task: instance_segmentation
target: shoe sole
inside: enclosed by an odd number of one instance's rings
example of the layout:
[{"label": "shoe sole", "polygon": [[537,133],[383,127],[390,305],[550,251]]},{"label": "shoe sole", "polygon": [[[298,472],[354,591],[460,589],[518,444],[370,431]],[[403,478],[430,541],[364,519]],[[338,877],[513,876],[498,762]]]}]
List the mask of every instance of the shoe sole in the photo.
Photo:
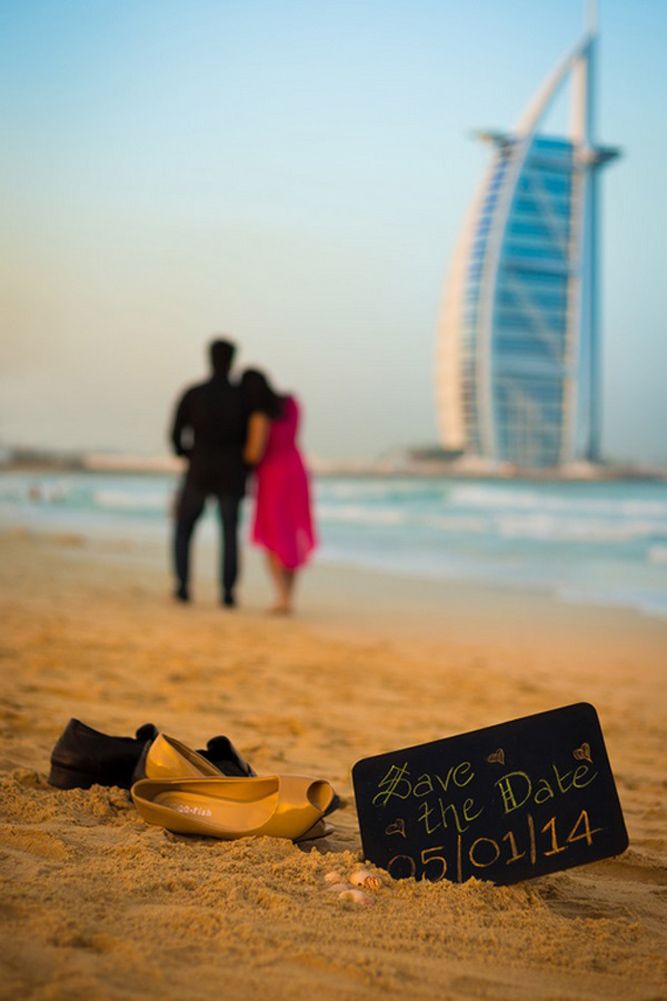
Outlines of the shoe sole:
[{"label": "shoe sole", "polygon": [[95,784],[99,784],[98,780],[89,774],[82,772],[57,764],[52,764],[48,778],[48,783],[53,786],[58,788],[65,789],[82,788],[86,789]]}]

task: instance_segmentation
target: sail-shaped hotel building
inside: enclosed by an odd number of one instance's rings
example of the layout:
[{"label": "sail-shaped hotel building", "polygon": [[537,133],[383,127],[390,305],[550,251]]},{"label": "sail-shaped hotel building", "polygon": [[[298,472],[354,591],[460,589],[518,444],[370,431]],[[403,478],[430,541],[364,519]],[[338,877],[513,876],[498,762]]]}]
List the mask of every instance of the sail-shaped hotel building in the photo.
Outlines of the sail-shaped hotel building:
[{"label": "sail-shaped hotel building", "polygon": [[[493,148],[492,160],[462,232],[449,275],[439,331],[436,388],[441,443],[445,449],[476,456],[493,464],[510,464],[521,467],[560,467],[581,461],[596,462],[600,457],[600,333],[598,323],[598,184],[600,168],[618,155],[618,150],[596,144],[594,68],[597,40],[596,24],[590,22],[585,34],[538,92],[513,131],[479,133]],[[541,134],[540,128],[556,95],[569,81],[571,85],[571,121],[568,135],[557,138]]]}]

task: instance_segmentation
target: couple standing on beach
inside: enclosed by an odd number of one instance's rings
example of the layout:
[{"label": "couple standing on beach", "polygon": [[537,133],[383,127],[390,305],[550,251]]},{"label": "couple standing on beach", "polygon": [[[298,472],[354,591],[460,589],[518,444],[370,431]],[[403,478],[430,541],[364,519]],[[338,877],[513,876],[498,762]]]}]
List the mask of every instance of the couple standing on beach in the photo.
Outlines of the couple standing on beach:
[{"label": "couple standing on beach", "polygon": [[262,372],[248,368],[238,384],[229,379],[236,346],[227,340],[214,340],[208,348],[212,372],[211,379],[188,389],[178,402],[170,436],[176,454],[187,458],[189,464],[176,502],[174,544],[175,599],[189,602],[190,548],[192,533],[210,495],[218,501],[223,539],[221,566],[221,601],[227,608],[236,606],[235,589],[238,573],[238,519],[248,474],[254,470],[255,506],[252,521],[252,541],[266,550],[268,568],[277,594],[273,612],[289,614],[297,570],[306,562],[315,545],[308,476],[296,442],[300,411],[295,396],[276,393]]}]

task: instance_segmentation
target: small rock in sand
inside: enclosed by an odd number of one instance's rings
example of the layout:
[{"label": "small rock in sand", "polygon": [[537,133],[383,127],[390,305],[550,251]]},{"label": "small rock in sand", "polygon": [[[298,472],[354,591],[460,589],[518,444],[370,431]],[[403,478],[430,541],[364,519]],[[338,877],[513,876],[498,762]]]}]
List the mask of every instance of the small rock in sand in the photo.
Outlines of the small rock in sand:
[{"label": "small rock in sand", "polygon": [[339,895],[339,899],[344,902],[348,902],[356,905],[365,906],[369,905],[374,902],[369,895],[358,889],[348,889],[343,891]]},{"label": "small rock in sand", "polygon": [[345,883],[345,877],[338,871],[333,870],[326,873],[324,877],[324,882],[328,884]]}]

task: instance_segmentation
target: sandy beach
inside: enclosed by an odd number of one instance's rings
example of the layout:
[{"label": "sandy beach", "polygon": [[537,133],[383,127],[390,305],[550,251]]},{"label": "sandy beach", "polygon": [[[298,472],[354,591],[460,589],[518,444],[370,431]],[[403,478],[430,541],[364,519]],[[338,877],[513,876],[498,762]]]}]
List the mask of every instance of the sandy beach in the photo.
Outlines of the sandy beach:
[{"label": "sandy beach", "polygon": [[[629,611],[559,604],[545,596],[397,578],[317,566],[305,578],[298,617],[283,621],[264,614],[269,593],[256,557],[248,557],[240,610],[225,613],[215,602],[214,582],[204,576],[191,608],[171,604],[161,550],[153,545],[14,531],[2,536],[2,706],[0,851],[2,859],[2,996],[36,999],[222,998],[228,1001],[394,998],[513,1001],[528,999],[655,1001],[667,995],[667,852],[664,750],[667,740],[664,673],[667,656],[667,624]],[[349,771],[355,760],[577,701],[593,702],[602,722],[631,841],[623,856],[500,889],[487,882],[449,883],[388,882],[363,909],[341,901],[325,887],[324,875],[334,868],[349,872],[362,855]],[[178,837],[143,823],[122,789],[59,791],[47,785],[50,749],[72,715],[108,733],[129,734],[147,720],[196,748],[213,735],[226,733],[260,772],[290,771],[328,778],[346,804],[332,817],[336,833],[306,849],[272,838],[226,842]]]}]

